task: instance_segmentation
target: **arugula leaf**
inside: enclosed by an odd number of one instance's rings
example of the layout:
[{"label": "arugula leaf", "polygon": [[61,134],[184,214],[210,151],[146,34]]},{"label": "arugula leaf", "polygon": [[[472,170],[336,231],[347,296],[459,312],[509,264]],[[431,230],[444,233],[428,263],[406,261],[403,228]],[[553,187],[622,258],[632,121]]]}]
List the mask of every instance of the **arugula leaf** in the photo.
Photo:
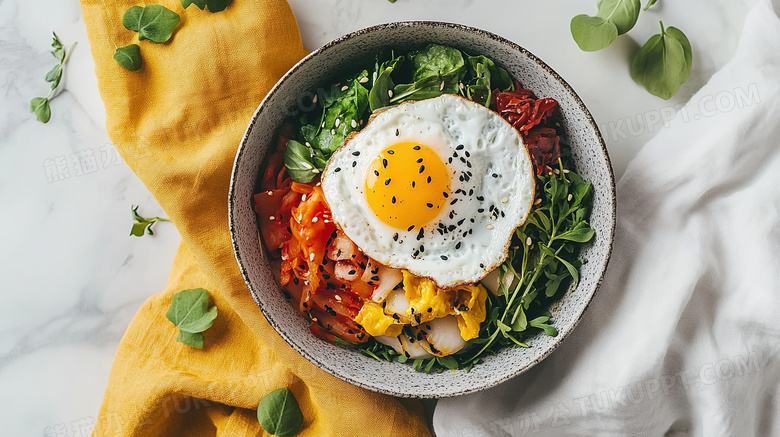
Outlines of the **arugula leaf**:
[{"label": "arugula leaf", "polygon": [[281,388],[270,392],[261,399],[257,408],[257,417],[261,427],[268,433],[280,437],[291,437],[297,434],[300,430],[303,424],[304,418],[294,394],[287,388]]},{"label": "arugula leaf", "polygon": [[209,11],[213,13],[222,11],[230,4],[232,0],[181,0],[182,7],[186,9],[190,4],[195,4],[200,10],[204,10],[205,7],[208,6]]},{"label": "arugula leaf", "polygon": [[143,61],[140,52],[140,47],[136,44],[131,44],[127,46],[116,48],[114,58],[121,66],[130,71],[137,71],[141,69],[143,65]]},{"label": "arugula leaf", "polygon": [[44,97],[36,97],[31,100],[30,107],[30,111],[35,114],[38,120],[44,123],[46,123],[50,120],[51,116],[51,111],[49,103],[49,99]]},{"label": "arugula leaf", "polygon": [[202,349],[204,338],[201,333],[211,327],[218,313],[216,306],[208,307],[209,293],[207,290],[200,288],[180,291],[174,294],[171,304],[166,314],[166,318],[179,328],[180,330],[177,340],[183,343],[196,348]]},{"label": "arugula leaf", "polygon": [[653,36],[642,46],[633,59],[630,71],[632,79],[652,94],[667,100],[676,94],[682,84],[690,77],[692,62],[692,53],[689,41],[682,32],[675,28],[665,29],[661,21],[661,33]]},{"label": "arugula leaf", "polygon": [[51,118],[51,114],[50,101],[53,97],[55,92],[60,85],[66,63],[76,45],[75,41],[67,51],[57,35],[53,32],[52,48],[55,49],[50,53],[60,62],[47,72],[44,78],[46,82],[51,83],[50,90],[46,97],[34,97],[30,103],[30,111],[35,114],[39,122],[47,123]]},{"label": "arugula leaf", "polygon": [[170,221],[168,218],[156,217],[146,218],[139,215],[137,211],[139,206],[135,205],[131,207],[131,214],[135,223],[132,226],[130,234],[132,236],[142,237],[145,232],[150,235],[155,235],[152,229],[152,225],[159,221]]},{"label": "arugula leaf", "polygon": [[583,14],[574,17],[570,24],[570,30],[575,41],[582,51],[595,51],[605,48],[615,41],[618,35],[622,35],[633,28],[638,18],[641,7],[640,0],[599,0],[597,14],[593,17]]},{"label": "arugula leaf", "polygon": [[152,4],[144,7],[140,6],[134,6],[128,9],[123,16],[122,21],[123,25],[129,30],[138,32],[140,41],[147,39],[154,43],[163,43],[169,40],[172,36],[174,28],[180,23],[180,17],[177,13],[157,4]]}]

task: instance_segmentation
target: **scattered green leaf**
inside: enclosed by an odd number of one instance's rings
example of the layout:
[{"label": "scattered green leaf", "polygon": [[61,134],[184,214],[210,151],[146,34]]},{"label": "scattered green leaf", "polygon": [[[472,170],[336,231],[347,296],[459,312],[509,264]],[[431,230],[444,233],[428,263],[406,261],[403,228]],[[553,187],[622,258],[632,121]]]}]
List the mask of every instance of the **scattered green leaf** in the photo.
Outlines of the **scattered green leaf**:
[{"label": "scattered green leaf", "polygon": [[681,86],[690,76],[692,64],[692,53],[690,44],[687,38],[680,30],[673,27],[665,29],[661,21],[661,33],[653,36],[642,46],[633,59],[630,71],[632,79],[638,84],[643,86],[650,93],[664,99],[668,99],[675,95]]},{"label": "scattered green leaf", "polygon": [[201,333],[211,327],[218,313],[216,306],[208,307],[209,298],[209,294],[207,290],[200,288],[179,291],[174,294],[171,304],[166,314],[166,318],[181,330],[176,340],[191,346],[201,349],[203,346],[203,336]]},{"label": "scattered green leaf", "polygon": [[185,9],[191,4],[195,4],[199,9],[204,10],[204,8],[208,6],[209,11],[213,13],[223,11],[230,4],[232,0],[181,0],[181,4]]},{"label": "scattered green leaf", "polygon": [[652,6],[656,4],[657,0],[648,0],[645,7],[644,6],[643,10],[646,11],[652,7]]},{"label": "scattered green leaf", "polygon": [[267,433],[280,437],[291,437],[297,434],[302,427],[304,418],[294,394],[287,388],[281,388],[273,391],[264,396],[260,402],[257,409],[257,414],[258,420],[261,426]]},{"label": "scattered green leaf", "polygon": [[134,6],[128,9],[123,16],[122,21],[123,25],[129,30],[138,32],[139,36],[139,40],[148,40],[155,43],[163,43],[167,41],[171,38],[174,28],[180,23],[180,17],[177,13],[157,4],[152,4],[144,7],[140,6]]},{"label": "scattered green leaf", "polygon": [[139,215],[137,211],[139,206],[135,205],[131,207],[131,212],[134,223],[132,227],[130,235],[133,236],[142,237],[145,232],[150,235],[154,235],[152,227],[156,222],[163,221],[170,221],[168,218],[156,217],[146,218]]},{"label": "scattered green leaf", "polygon": [[606,47],[616,40],[617,36],[625,33],[632,29],[639,16],[641,7],[640,0],[599,0],[597,14],[593,17],[583,14],[574,17],[571,22],[570,27],[573,38],[580,48],[585,51],[596,51]]},{"label": "scattered green leaf", "polygon": [[284,162],[288,173],[294,181],[302,183],[308,183],[314,181],[323,168],[317,168],[312,161],[313,150],[297,141],[290,139],[285,150]]},{"label": "scattered green leaf", "polygon": [[44,78],[46,82],[50,83],[50,90],[47,96],[33,98],[30,103],[30,111],[35,114],[37,119],[46,124],[51,118],[51,114],[50,101],[53,97],[61,82],[63,75],[65,65],[76,44],[75,41],[67,51],[64,46],[56,34],[53,31],[52,54],[59,62],[51,69],[47,73]]},{"label": "scattered green leaf", "polygon": [[140,46],[136,44],[131,44],[124,47],[118,47],[115,52],[114,58],[121,66],[130,71],[137,71],[141,69],[143,65],[143,61],[140,52]]}]

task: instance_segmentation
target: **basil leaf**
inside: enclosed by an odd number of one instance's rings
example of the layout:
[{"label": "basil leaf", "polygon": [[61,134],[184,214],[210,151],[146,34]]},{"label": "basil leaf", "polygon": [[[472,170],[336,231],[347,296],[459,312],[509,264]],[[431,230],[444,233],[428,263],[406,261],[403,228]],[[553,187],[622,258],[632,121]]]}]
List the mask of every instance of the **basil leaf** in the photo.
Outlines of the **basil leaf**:
[{"label": "basil leaf", "polygon": [[267,433],[280,437],[291,437],[297,434],[300,430],[303,424],[304,418],[294,394],[288,388],[280,388],[269,393],[261,399],[257,409],[257,414],[258,420],[261,426]]},{"label": "basil leaf", "polygon": [[648,0],[645,7],[644,6],[643,10],[646,11],[654,5],[656,4],[657,0]]},{"label": "basil leaf", "polygon": [[311,160],[312,150],[304,145],[294,140],[289,140],[285,152],[284,162],[288,173],[294,181],[302,183],[310,183],[316,179],[320,170],[316,168]]},{"label": "basil leaf", "polygon": [[207,290],[200,288],[179,291],[174,295],[172,302],[166,315],[167,318],[182,331],[190,333],[199,333],[204,331],[211,327],[218,312],[216,306],[208,307],[209,295]]},{"label": "basil leaf", "polygon": [[688,39],[684,33],[678,29],[674,27],[670,27],[666,29],[666,35],[677,40],[682,46],[685,58],[686,69],[684,73],[686,80],[690,77],[692,66],[692,48]]},{"label": "basil leaf", "polygon": [[213,13],[222,11],[230,4],[232,0],[181,0],[182,7],[186,9],[190,4],[195,4],[200,10],[204,10],[205,7],[208,6],[209,11]]},{"label": "basil leaf", "polygon": [[592,17],[582,14],[574,17],[570,24],[571,35],[581,50],[586,51],[598,51],[608,46],[615,41],[618,35],[617,28],[614,24],[601,17]]},{"label": "basil leaf", "polygon": [[130,71],[137,71],[141,69],[143,65],[143,61],[140,52],[140,46],[136,44],[131,44],[124,47],[118,47],[115,52],[114,58],[121,66]]},{"label": "basil leaf", "polygon": [[[690,76],[690,67],[689,60],[693,60],[690,51],[690,46],[683,34],[678,29],[670,36],[661,24],[661,33],[653,36],[642,46],[633,59],[630,71],[632,79],[638,84],[643,86],[650,93],[664,99],[668,99],[675,95],[681,86]],[[683,44],[687,44],[688,54]],[[679,41],[682,36],[684,41]]]},{"label": "basil leaf", "polygon": [[170,39],[174,29],[180,22],[180,17],[177,13],[166,8],[160,5],[152,4],[144,7],[138,6],[134,6],[128,9],[123,16],[122,21],[123,25],[129,30],[134,31],[139,33],[139,40],[147,39],[155,43],[164,43]]},{"label": "basil leaf", "polygon": [[601,17],[609,21],[615,25],[620,36],[633,28],[637,21],[640,13],[641,5],[640,0],[599,0],[597,16]]},{"label": "basil leaf", "polygon": [[42,97],[36,97],[31,100],[30,107],[30,111],[35,114],[38,120],[44,123],[46,123],[50,120],[51,116],[51,112],[48,98]]},{"label": "basil leaf", "polygon": [[202,333],[190,333],[180,330],[177,336],[176,340],[189,346],[199,349],[203,349],[205,338]]}]

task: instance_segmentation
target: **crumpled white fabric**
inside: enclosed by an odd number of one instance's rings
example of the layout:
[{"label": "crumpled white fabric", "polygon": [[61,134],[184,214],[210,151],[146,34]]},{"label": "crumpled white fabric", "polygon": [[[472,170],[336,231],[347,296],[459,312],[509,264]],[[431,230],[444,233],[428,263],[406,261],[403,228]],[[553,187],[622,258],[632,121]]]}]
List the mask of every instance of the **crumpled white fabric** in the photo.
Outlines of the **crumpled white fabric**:
[{"label": "crumpled white fabric", "polygon": [[762,1],[749,13],[736,54],[691,100],[663,130],[641,150],[618,184],[618,228],[611,262],[602,285],[582,321],[560,348],[533,369],[495,388],[470,395],[440,400],[433,415],[434,429],[438,437],[461,436],[780,436],[780,20],[768,0]]}]

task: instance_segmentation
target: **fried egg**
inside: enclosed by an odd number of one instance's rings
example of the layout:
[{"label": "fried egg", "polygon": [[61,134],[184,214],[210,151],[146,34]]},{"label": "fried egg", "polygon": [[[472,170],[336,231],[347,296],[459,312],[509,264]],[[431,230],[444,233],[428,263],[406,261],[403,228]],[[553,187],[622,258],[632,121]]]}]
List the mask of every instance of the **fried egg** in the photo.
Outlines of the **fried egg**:
[{"label": "fried egg", "polygon": [[513,232],[528,216],[534,197],[534,172],[528,153],[518,132],[496,113],[483,106],[458,96],[446,94],[436,98],[399,105],[375,115],[360,132],[349,137],[332,156],[322,176],[322,187],[334,221],[353,242],[368,256],[387,266],[406,270],[417,276],[429,278],[444,289],[477,282],[505,260]]}]

